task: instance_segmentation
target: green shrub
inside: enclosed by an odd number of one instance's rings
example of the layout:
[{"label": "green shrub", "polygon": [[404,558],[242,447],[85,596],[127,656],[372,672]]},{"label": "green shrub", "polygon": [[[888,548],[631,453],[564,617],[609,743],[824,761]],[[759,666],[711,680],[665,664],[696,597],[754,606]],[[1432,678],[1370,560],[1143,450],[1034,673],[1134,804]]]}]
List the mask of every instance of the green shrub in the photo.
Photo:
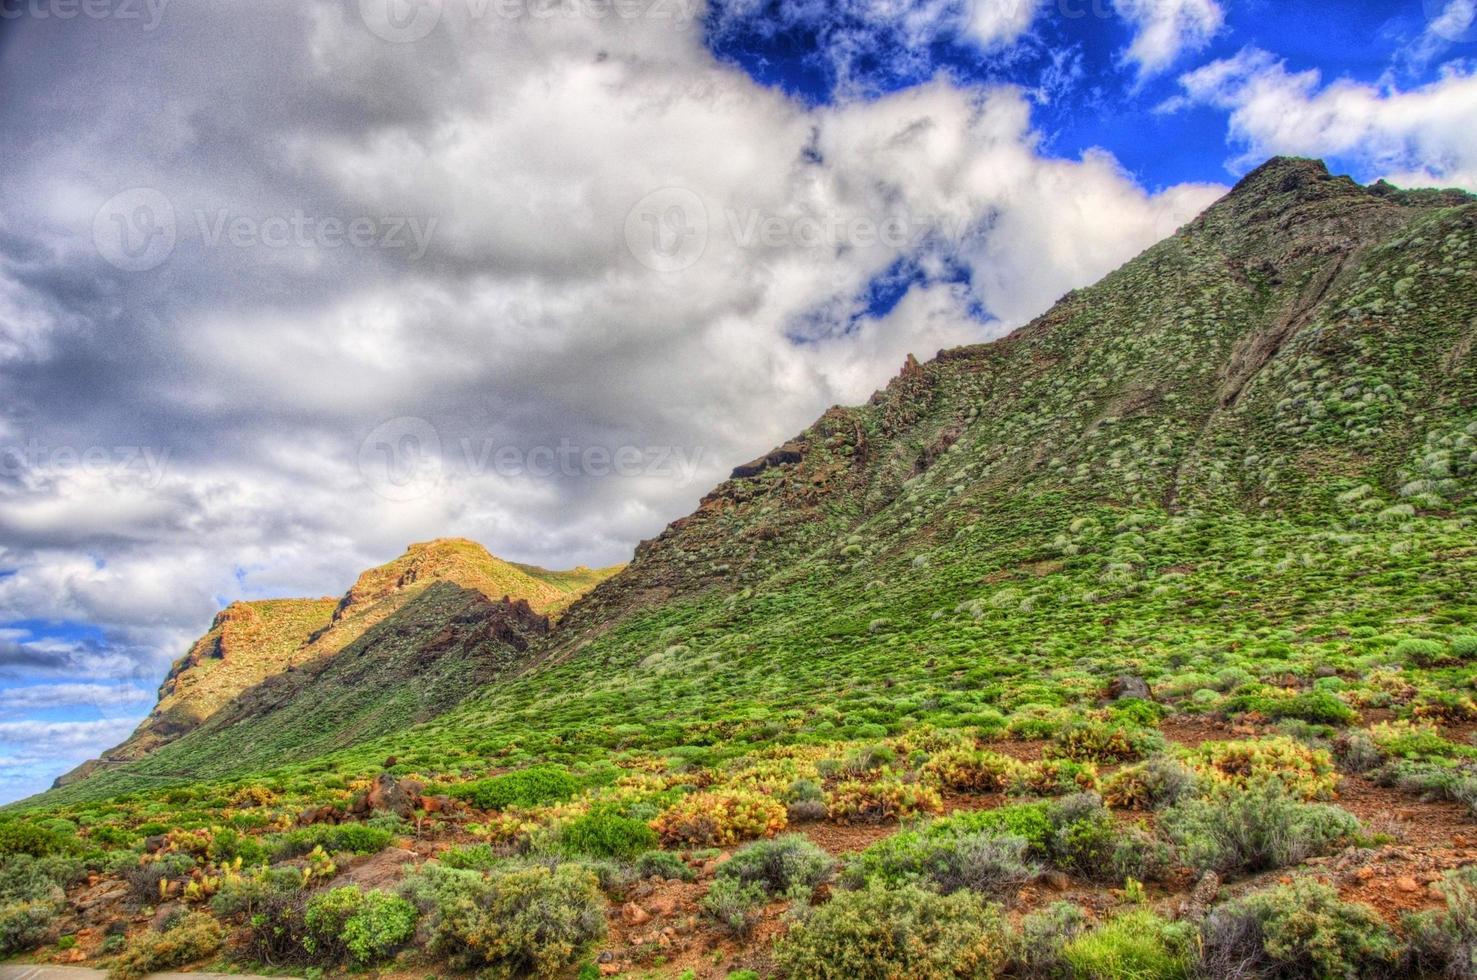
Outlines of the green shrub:
[{"label": "green shrub", "polygon": [[1435,640],[1415,638],[1409,638],[1399,642],[1392,651],[1392,655],[1401,660],[1423,667],[1432,666],[1446,657],[1447,651],[1446,645]]},{"label": "green shrub", "polygon": [[1129,876],[1143,881],[1161,878],[1169,871],[1171,859],[1168,847],[1140,827],[1126,827],[1116,822],[1097,795],[1087,793],[1065,798],[1053,805],[1046,811],[1052,830],[1048,843],[1048,856],[1054,865],[1064,871],[1098,882],[1121,882]]},{"label": "green shrub", "polygon": [[564,769],[553,766],[535,766],[523,770],[453,787],[449,795],[462,799],[483,810],[503,810],[514,807],[529,808],[566,801],[573,798],[580,790],[580,783]]},{"label": "green shrub", "polygon": [[1090,928],[1087,913],[1077,903],[1062,901],[1023,917],[1017,934],[1011,968],[1007,975],[1026,977],[1062,977],[1070,975],[1064,957],[1066,946]]},{"label": "green shrub", "polygon": [[404,884],[405,896],[415,902],[429,918],[430,950],[449,957],[455,965],[482,970],[491,976],[553,975],[573,967],[591,944],[606,934],[605,902],[593,873],[574,864],[498,869],[487,874],[448,868],[431,864],[409,876]]},{"label": "green shrub", "polygon": [[1125,913],[1098,928],[1080,935],[1065,945],[1061,956],[1075,980],[1183,980],[1190,975],[1195,937],[1193,927],[1185,923],[1168,923],[1147,909]]},{"label": "green shrub", "polygon": [[16,900],[0,903],[0,956],[6,956],[31,949],[46,941],[54,920],[62,907],[60,896],[26,900]]},{"label": "green shrub", "polygon": [[728,862],[721,865],[717,873],[720,879],[733,879],[746,884],[758,884],[768,896],[783,896],[797,890],[808,894],[830,876],[836,864],[829,854],[802,835],[790,834],[773,839],[754,842],[737,851]]},{"label": "green shrub", "polygon": [[506,859],[495,852],[491,845],[484,843],[478,843],[448,849],[437,856],[439,861],[451,868],[481,870],[488,870],[506,862]]},{"label": "green shrub", "polygon": [[79,859],[61,855],[39,857],[17,854],[0,861],[0,904],[53,898],[70,886],[82,880],[87,874],[86,865]]},{"label": "green shrub", "polygon": [[1244,789],[1223,785],[1206,797],[1183,801],[1161,814],[1161,827],[1178,848],[1181,859],[1191,866],[1202,869],[1260,871],[1290,866],[1330,851],[1360,831],[1359,821],[1347,811],[1332,805],[1303,803],[1287,795],[1278,784],[1270,782]]},{"label": "green shrub", "polygon": [[702,907],[705,913],[731,934],[740,937],[747,936],[758,921],[758,913],[768,898],[764,889],[759,882],[746,882],[736,878],[718,878],[712,884],[702,900]]},{"label": "green shrub", "polygon": [[319,962],[338,963],[347,959],[361,966],[385,959],[410,940],[416,930],[417,910],[409,901],[382,891],[362,892],[357,886],[349,885],[317,894],[306,904],[304,949]]},{"label": "green shrub", "polygon": [[1448,872],[1437,886],[1446,901],[1446,908],[1408,916],[1404,925],[1410,938],[1401,974],[1412,976],[1470,977],[1477,973],[1477,867],[1469,866]]},{"label": "green shrub", "polygon": [[163,932],[147,931],[134,939],[108,969],[109,980],[139,980],[151,973],[160,972],[215,956],[224,944],[225,934],[222,926],[208,914],[197,912],[185,916],[173,927]]},{"label": "green shrub", "polygon": [[1456,657],[1464,660],[1477,658],[1477,635],[1460,635],[1451,638],[1450,647],[1451,653]]},{"label": "green shrub", "polygon": [[647,823],[629,818],[610,808],[597,808],[565,825],[560,832],[561,843],[573,853],[630,860],[655,847],[658,842],[657,834]]},{"label": "green shrub", "polygon": [[75,848],[75,839],[26,821],[6,820],[0,823],[0,860],[19,855],[42,857],[63,852]]},{"label": "green shrub", "polygon": [[1004,896],[1037,875],[1041,869],[1029,858],[1030,844],[1023,838],[985,831],[960,834],[927,834],[915,832],[904,832],[878,842],[851,859],[844,878],[850,888],[864,888],[874,883],[894,886],[905,883],[926,885],[945,895],[965,889],[987,895]]},{"label": "green shrub", "polygon": [[670,880],[693,881],[696,877],[695,871],[677,856],[669,852],[652,850],[638,857],[635,863],[636,872],[643,878],[654,876]]},{"label": "green shrub", "polygon": [[862,891],[838,893],[831,901],[803,917],[776,946],[776,963],[791,980],[944,980],[993,976],[1004,964],[1008,954],[1008,931],[997,910],[969,891],[945,896],[911,885],[894,888],[876,886]]},{"label": "green shrub", "polygon": [[320,825],[292,830],[268,839],[267,845],[274,861],[282,861],[307,854],[320,846],[328,853],[349,852],[359,854],[371,854],[379,852],[389,845],[394,835],[390,830],[361,823],[348,823],[340,825]]},{"label": "green shrub", "polygon": [[1317,980],[1360,980],[1387,974],[1395,962],[1399,947],[1391,931],[1368,906],[1341,901],[1332,887],[1306,878],[1287,885],[1256,892],[1213,909],[1202,929],[1201,971],[1208,976],[1270,977]]}]

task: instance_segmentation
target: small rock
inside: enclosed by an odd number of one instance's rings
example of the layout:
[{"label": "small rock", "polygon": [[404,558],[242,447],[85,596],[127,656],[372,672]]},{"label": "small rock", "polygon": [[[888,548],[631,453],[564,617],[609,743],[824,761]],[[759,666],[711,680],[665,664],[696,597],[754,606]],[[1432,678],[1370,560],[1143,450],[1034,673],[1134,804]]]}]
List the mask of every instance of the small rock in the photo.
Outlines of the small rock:
[{"label": "small rock", "polygon": [[650,903],[651,911],[656,915],[663,917],[670,917],[675,914],[677,907],[677,902],[674,898],[668,897],[659,897]]},{"label": "small rock", "polygon": [[77,947],[73,947],[57,956],[54,961],[58,963],[67,964],[74,964],[83,962],[88,958],[83,950]]},{"label": "small rock", "polygon": [[1108,695],[1111,700],[1138,699],[1147,701],[1152,700],[1152,695],[1149,685],[1141,678],[1130,675],[1121,675],[1111,682],[1108,689]]},{"label": "small rock", "polygon": [[1366,882],[1372,879],[1376,874],[1375,870],[1372,866],[1366,865],[1355,871],[1355,878],[1362,882]]},{"label": "small rock", "polygon": [[1039,884],[1048,889],[1055,892],[1064,892],[1071,886],[1070,878],[1061,871],[1045,871],[1036,879]]},{"label": "small rock", "polygon": [[1418,882],[1413,877],[1405,876],[1396,880],[1395,885],[1396,889],[1405,893],[1414,893],[1421,890]]},{"label": "small rock", "polygon": [[619,965],[614,963],[603,963],[598,965],[599,973],[603,976],[614,976],[620,973],[621,969]]},{"label": "small rock", "polygon": [[615,961],[615,955],[613,951],[609,950],[603,950],[597,958],[597,963],[602,964],[611,963]]},{"label": "small rock", "polygon": [[628,902],[622,908],[622,918],[627,924],[639,926],[649,921],[651,917],[647,911],[634,902]]}]

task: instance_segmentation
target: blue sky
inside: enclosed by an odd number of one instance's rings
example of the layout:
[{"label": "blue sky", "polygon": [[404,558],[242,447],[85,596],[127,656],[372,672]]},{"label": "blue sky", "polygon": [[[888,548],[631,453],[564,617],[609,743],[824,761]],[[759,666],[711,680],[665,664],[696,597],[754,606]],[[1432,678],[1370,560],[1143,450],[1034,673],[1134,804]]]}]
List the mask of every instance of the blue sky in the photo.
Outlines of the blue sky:
[{"label": "blue sky", "polygon": [[[1120,16],[1111,0],[1049,0],[1035,17],[1028,35],[1007,47],[985,50],[969,36],[944,30],[920,53],[890,43],[886,4],[715,0],[706,23],[706,41],[717,57],[740,67],[758,81],[811,104],[824,105],[846,98],[873,97],[905,89],[943,73],[963,84],[1012,82],[1034,93],[1034,120],[1044,136],[1042,149],[1053,156],[1075,157],[1095,147],[1105,148],[1150,189],[1188,181],[1226,181],[1247,169],[1237,149],[1228,146],[1226,111],[1203,106],[1165,112],[1165,104],[1182,95],[1179,74],[1193,67],[1232,57],[1249,46],[1283,57],[1292,71],[1319,70],[1327,81],[1346,79],[1382,87],[1417,88],[1475,57],[1471,31],[1444,37],[1429,33],[1433,18],[1449,8],[1445,0],[1369,0],[1333,4],[1311,0],[1218,2],[1225,21],[1204,43],[1189,43],[1164,69],[1146,78],[1124,56],[1135,36],[1135,27]],[[1368,180],[1379,176],[1358,155],[1330,155],[1330,161]],[[851,41],[859,35],[872,41],[851,52]],[[1424,39],[1433,42],[1428,53],[1417,51]]]},{"label": "blue sky", "polygon": [[[783,442],[833,404],[862,402],[912,355],[1001,337],[1164,237],[1271,154],[1317,155],[1360,180],[1477,188],[1477,0],[1318,3],[1288,0],[621,0],[621,17],[590,17],[590,0],[516,5],[422,0],[412,21],[389,16],[409,0],[253,0],[252,4],[99,0],[86,16],[50,16],[57,0],[29,0],[0,22],[0,134],[10,152],[0,192],[0,801],[26,795],[128,735],[168,669],[231,600],[342,594],[360,570],[392,559],[413,541],[464,535],[506,558],[554,567],[611,565],[686,512],[735,465]],[[688,459],[692,465],[626,474],[501,472],[487,461],[566,445]],[[329,228],[364,221],[375,234],[352,249],[329,239]],[[408,221],[425,234],[413,251],[391,242]],[[409,443],[426,450],[412,461],[382,452]],[[241,235],[210,235],[227,220]]]}]

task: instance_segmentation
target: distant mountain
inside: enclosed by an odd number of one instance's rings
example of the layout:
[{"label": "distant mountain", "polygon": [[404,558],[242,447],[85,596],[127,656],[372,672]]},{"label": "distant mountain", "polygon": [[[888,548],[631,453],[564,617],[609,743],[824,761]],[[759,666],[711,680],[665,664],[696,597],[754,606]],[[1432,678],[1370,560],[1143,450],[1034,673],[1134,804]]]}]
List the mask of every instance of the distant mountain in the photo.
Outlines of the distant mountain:
[{"label": "distant mountain", "polygon": [[[126,741],[57,780],[58,787],[73,782],[104,766],[135,761],[204,726],[216,731],[284,705],[314,679],[335,676],[334,660],[351,648],[358,661],[352,677],[374,689],[405,663],[389,666],[391,638],[416,637],[410,644],[424,660],[443,660],[451,647],[458,647],[463,676],[448,678],[455,691],[426,692],[425,703],[445,705],[480,676],[477,658],[502,656],[504,646],[526,649],[525,636],[547,632],[547,619],[618,569],[554,571],[502,561],[466,539],[444,539],[413,545],[398,559],[363,573],[342,599],[272,600],[233,603],[218,614],[210,629],[171,669],[159,691],[159,703]],[[332,699],[321,689],[312,697],[318,711]],[[481,629],[458,629],[466,618],[480,621]]]}]

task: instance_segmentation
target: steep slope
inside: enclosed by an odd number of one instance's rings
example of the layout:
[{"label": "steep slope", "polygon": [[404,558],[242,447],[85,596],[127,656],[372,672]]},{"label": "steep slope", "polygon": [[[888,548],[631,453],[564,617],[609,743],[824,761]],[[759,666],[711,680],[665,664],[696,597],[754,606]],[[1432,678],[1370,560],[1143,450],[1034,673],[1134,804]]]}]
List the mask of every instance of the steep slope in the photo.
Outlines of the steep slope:
[{"label": "steep slope", "polygon": [[[314,690],[311,710],[318,714],[335,705],[343,715],[343,745],[352,742],[355,726],[374,728],[361,713],[382,719],[376,731],[388,730],[383,719],[425,720],[485,676],[481,666],[468,657],[478,643],[495,639],[518,652],[526,647],[523,636],[547,631],[543,615],[557,612],[617,569],[554,571],[502,561],[466,539],[442,539],[412,545],[396,560],[364,572],[341,599],[236,602],[218,614],[210,630],[173,666],[160,689],[159,703],[127,741],[57,780],[58,786],[78,781],[102,766],[134,761],[207,724],[216,732],[242,720],[281,710],[313,680],[324,676],[326,689],[337,683],[329,664],[342,652],[353,647],[357,665],[346,676],[364,684],[365,697],[377,690],[374,673],[391,686],[410,671],[404,659],[410,649],[433,652],[448,688],[430,682],[413,705],[385,696],[383,705],[364,704],[350,712],[337,691]],[[461,628],[485,619],[479,634]]]},{"label": "steep slope", "polygon": [[[1127,671],[1168,683],[1183,674],[1202,711],[1237,697],[1288,697],[1334,675],[1348,704],[1389,703],[1388,677],[1367,678],[1403,636],[1439,636],[1477,621],[1473,491],[1477,452],[1477,206],[1468,195],[1363,188],[1311,161],[1273,160],[1180,232],[1005,340],[910,363],[864,407],[832,409],[794,441],[740,469],[693,513],[640,547],[632,564],[571,607],[554,631],[482,691],[428,725],[392,732],[312,763],[348,775],[369,773],[389,753],[429,774],[540,760],[604,765],[613,751],[633,767],[706,765],[778,742],[824,743],[880,737],[922,725],[989,731],[1095,707],[1113,676]],[[88,788],[88,796],[143,786],[168,771],[230,776],[305,756],[294,749],[238,760],[181,742]],[[1435,711],[1453,696],[1477,717],[1467,673],[1412,673],[1398,690],[1402,711]],[[1243,683],[1215,680],[1232,667]]]}]

